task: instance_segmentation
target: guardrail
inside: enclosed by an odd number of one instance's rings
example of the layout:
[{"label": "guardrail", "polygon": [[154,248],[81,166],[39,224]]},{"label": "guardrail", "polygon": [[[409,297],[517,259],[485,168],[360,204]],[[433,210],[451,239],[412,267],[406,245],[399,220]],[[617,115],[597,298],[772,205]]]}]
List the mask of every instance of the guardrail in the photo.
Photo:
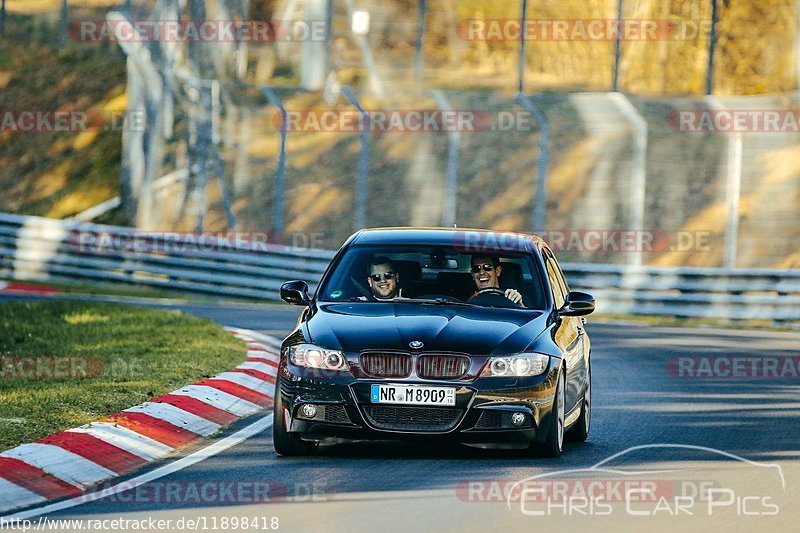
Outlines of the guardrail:
[{"label": "guardrail", "polygon": [[598,311],[607,313],[705,318],[719,318],[732,320],[751,319],[771,320],[777,323],[800,321],[800,270],[683,268],[666,268],[592,264],[565,264],[563,268],[571,288],[591,292],[598,301]]},{"label": "guardrail", "polygon": [[316,283],[334,252],[315,250],[298,250],[263,242],[246,245],[226,244],[222,238],[189,246],[184,238],[181,245],[170,240],[170,234],[141,232],[132,228],[99,225],[5,214],[0,214],[0,276],[31,280],[56,281],[78,281],[142,285],[217,295],[275,300],[281,283],[288,279],[304,279]]},{"label": "guardrail", "polygon": [[[193,246],[170,244],[169,234],[140,232],[136,229],[6,214],[0,214],[0,276],[29,280],[78,281],[143,285],[216,295],[276,300],[281,283],[290,279],[302,279],[315,287],[334,252],[257,243],[227,243],[222,239]],[[564,270],[572,288],[589,291],[596,296],[599,312],[610,313],[736,319],[764,319],[782,323],[800,321],[800,270],[675,268],[664,268],[598,264],[564,264]]]}]

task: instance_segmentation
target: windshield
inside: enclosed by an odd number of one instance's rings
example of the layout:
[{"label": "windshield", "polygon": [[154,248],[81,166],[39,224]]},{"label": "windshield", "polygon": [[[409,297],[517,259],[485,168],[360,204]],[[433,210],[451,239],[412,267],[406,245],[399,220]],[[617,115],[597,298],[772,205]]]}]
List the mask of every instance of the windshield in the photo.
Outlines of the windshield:
[{"label": "windshield", "polygon": [[348,249],[321,283],[317,295],[319,301],[408,302],[422,302],[446,305],[468,304],[495,307],[543,309],[547,306],[540,275],[532,256],[525,253],[478,254],[466,253],[451,247],[435,246],[357,246]]}]

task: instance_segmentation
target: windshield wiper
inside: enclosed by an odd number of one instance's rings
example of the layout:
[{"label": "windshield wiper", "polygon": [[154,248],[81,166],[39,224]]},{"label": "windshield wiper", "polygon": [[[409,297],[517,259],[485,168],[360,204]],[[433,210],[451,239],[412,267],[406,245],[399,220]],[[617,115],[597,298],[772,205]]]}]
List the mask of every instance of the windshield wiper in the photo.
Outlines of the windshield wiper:
[{"label": "windshield wiper", "polygon": [[446,305],[469,306],[476,306],[476,304],[469,303],[455,300],[451,300],[446,298],[424,299],[407,298],[401,297],[396,297],[391,300],[392,302],[401,303],[417,303],[439,305]]}]

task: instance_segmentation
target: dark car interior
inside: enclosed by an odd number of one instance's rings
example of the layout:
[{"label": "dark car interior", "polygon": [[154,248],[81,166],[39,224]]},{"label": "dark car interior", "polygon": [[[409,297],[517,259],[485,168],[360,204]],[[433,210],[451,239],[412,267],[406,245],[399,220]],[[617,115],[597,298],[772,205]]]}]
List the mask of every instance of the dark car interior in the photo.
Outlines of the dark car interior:
[{"label": "dark car interior", "polygon": [[[364,250],[353,250],[344,256],[330,277],[324,291],[321,295],[324,300],[347,300],[355,298],[371,298],[371,291],[367,282],[369,267],[374,257],[388,257],[399,275],[401,295],[406,298],[416,298],[436,296],[444,296],[465,302],[475,295],[476,287],[469,269],[471,255],[438,247],[428,251],[418,249],[413,251],[392,249]],[[524,306],[528,308],[541,309],[547,304],[533,262],[524,256],[512,257],[500,257],[501,274],[499,280],[501,290],[516,289],[522,293]]]}]

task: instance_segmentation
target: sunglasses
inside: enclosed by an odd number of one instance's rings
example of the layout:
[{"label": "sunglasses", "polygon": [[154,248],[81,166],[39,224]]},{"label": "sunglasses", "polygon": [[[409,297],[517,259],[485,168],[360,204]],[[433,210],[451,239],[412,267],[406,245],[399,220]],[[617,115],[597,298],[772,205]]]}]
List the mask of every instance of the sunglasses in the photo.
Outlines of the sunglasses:
[{"label": "sunglasses", "polygon": [[379,274],[374,274],[370,275],[370,277],[374,282],[378,282],[382,280],[387,281],[394,278],[395,274],[394,272],[385,272],[387,273]]},{"label": "sunglasses", "polygon": [[492,271],[496,268],[493,264],[485,263],[484,264],[478,265],[472,265],[471,268],[471,272],[473,273],[477,273],[481,272],[482,269],[484,273],[485,272],[489,272]]}]

